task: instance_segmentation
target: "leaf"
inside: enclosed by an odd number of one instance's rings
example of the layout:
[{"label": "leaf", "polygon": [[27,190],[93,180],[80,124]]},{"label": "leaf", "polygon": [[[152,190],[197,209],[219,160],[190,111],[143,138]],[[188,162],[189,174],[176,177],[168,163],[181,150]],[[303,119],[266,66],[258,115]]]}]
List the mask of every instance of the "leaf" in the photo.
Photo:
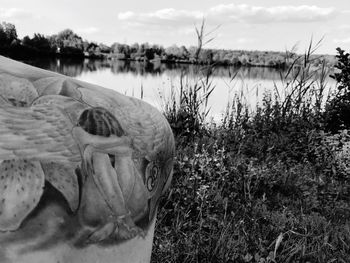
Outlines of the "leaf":
[{"label": "leaf", "polygon": [[18,229],[23,221],[28,215],[37,205],[43,192],[44,182],[45,180],[42,168],[39,162],[30,162],[26,160],[4,160],[0,165],[0,231],[12,231]]},{"label": "leaf", "polygon": [[244,261],[247,262],[251,262],[253,258],[253,256],[249,253],[247,253],[244,257]]},{"label": "leaf", "polygon": [[274,260],[276,257],[277,251],[283,239],[283,233],[280,233],[280,234],[276,240],[274,252]]}]

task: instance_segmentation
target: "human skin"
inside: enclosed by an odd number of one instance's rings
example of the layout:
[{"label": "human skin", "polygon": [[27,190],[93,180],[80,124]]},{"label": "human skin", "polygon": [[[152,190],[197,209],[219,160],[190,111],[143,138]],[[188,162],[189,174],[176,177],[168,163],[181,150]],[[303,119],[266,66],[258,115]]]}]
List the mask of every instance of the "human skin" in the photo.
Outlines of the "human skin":
[{"label": "human skin", "polygon": [[[7,176],[0,180],[0,188],[4,189],[0,194],[0,262],[15,262],[45,255],[58,254],[50,258],[63,260],[61,254],[70,251],[77,262],[81,252],[81,259],[91,252],[88,248],[96,244],[103,249],[113,250],[117,257],[121,252],[120,247],[134,255],[133,242],[138,251],[142,251],[142,244],[148,248],[153,236],[153,230],[157,206],[161,195],[170,184],[175,149],[173,136],[170,127],[164,117],[156,109],[144,102],[97,86],[0,57],[0,170]],[[129,258],[124,258],[122,262],[128,262]],[[94,253],[100,253],[94,248]]]}]

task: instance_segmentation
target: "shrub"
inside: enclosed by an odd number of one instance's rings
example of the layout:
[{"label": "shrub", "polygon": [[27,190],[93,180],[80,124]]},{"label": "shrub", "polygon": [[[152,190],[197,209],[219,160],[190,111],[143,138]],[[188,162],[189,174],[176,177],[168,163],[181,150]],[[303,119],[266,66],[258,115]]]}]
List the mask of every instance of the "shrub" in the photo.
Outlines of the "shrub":
[{"label": "shrub", "polygon": [[[181,125],[174,127],[180,107],[165,113],[177,135],[178,146],[174,174],[173,185],[167,198],[162,200],[159,211],[154,243],[152,262],[345,262],[350,262],[350,137],[347,130],[331,134],[324,131],[323,108],[325,86],[324,81],[327,72],[323,67],[321,75],[316,74],[309,66],[310,56],[306,55],[295,59],[302,61],[297,68],[292,65],[285,79],[286,91],[285,95],[266,93],[262,103],[252,112],[237,95],[220,124],[215,126],[208,126],[202,121],[199,129],[190,134],[181,129]],[[187,111],[192,116],[184,119],[192,120],[197,118],[196,111]],[[313,77],[317,75],[321,85],[316,85]]]},{"label": "shrub", "polygon": [[182,146],[178,151],[173,184],[167,199],[162,201],[158,217],[152,262],[300,262],[308,260],[312,262],[327,262],[335,259],[346,263],[349,257],[350,227],[349,223],[350,211],[350,192],[349,175],[337,153],[342,151],[340,146],[342,141],[349,141],[346,134],[336,137],[316,132],[310,140],[308,153],[311,158],[298,162],[290,162],[291,157],[286,160],[279,160],[272,151],[263,161],[243,155],[233,155],[227,147],[209,139],[202,147],[198,144]]},{"label": "shrub", "polygon": [[331,76],[337,81],[338,85],[338,91],[336,95],[333,99],[329,101],[326,108],[325,115],[326,129],[334,133],[342,129],[349,129],[350,127],[350,70],[350,55],[340,48],[337,48],[338,53],[337,57],[338,63],[334,66],[340,71]]}]

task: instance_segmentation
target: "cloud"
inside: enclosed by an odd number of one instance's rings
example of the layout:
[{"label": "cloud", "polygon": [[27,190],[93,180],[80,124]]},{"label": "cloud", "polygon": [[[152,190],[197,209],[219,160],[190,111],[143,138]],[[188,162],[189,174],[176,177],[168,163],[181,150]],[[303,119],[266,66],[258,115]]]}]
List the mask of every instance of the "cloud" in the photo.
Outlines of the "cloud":
[{"label": "cloud", "polygon": [[342,39],[333,39],[333,42],[339,44],[346,44],[350,43],[350,37]]},{"label": "cloud", "polygon": [[326,21],[334,18],[338,12],[332,7],[325,8],[312,5],[288,6],[279,6],[265,7],[242,4],[229,4],[225,5],[218,5],[204,11],[197,10],[193,11],[187,10],[178,10],[173,8],[163,9],[147,13],[137,13],[129,11],[118,14],[118,19],[128,25],[139,26],[173,27],[178,27],[192,25],[204,18],[210,23],[242,23],[257,24],[266,23],[289,22],[293,23],[302,22],[306,22]]},{"label": "cloud", "polygon": [[350,25],[348,24],[343,24],[339,26],[338,29],[344,31],[349,31],[350,29]]},{"label": "cloud", "polygon": [[136,15],[134,12],[128,11],[127,12],[121,13],[118,14],[118,19],[123,20],[133,19]]},{"label": "cloud", "polygon": [[78,32],[76,33],[89,34],[93,34],[99,32],[100,30],[99,28],[95,27],[91,26],[93,27],[82,28],[75,30]]},{"label": "cloud", "polygon": [[237,43],[242,44],[250,44],[255,42],[255,39],[242,37],[240,39],[239,37],[236,41]]},{"label": "cloud", "polygon": [[0,8],[0,21],[14,22],[18,22],[25,19],[38,18],[40,18],[39,17],[25,10],[17,8]]},{"label": "cloud", "polygon": [[202,12],[198,11],[177,10],[172,8],[163,9],[150,13],[139,13],[139,14],[129,11],[122,13],[118,13],[118,19],[125,22],[129,23],[131,25],[151,25],[156,26],[160,25],[167,26],[187,26],[196,22],[197,21],[202,19],[204,14]]},{"label": "cloud", "polygon": [[335,16],[336,12],[334,8],[323,8],[316,6],[301,5],[299,6],[278,6],[268,7],[252,6],[244,4],[238,5],[232,4],[227,5],[219,5],[210,9],[208,13],[208,17],[213,17],[219,19],[226,19],[237,22],[260,23],[290,22],[296,23],[297,22],[308,22],[323,21],[331,19]]}]

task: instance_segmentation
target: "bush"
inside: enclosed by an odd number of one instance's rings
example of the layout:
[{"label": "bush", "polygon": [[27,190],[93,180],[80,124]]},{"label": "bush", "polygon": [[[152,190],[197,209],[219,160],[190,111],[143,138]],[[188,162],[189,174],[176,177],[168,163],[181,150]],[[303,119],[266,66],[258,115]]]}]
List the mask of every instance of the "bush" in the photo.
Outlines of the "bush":
[{"label": "bush", "polygon": [[[350,136],[346,130],[332,134],[324,131],[325,125],[323,117],[325,113],[322,106],[325,86],[317,85],[312,77],[317,74],[309,68],[310,56],[305,55],[300,67],[290,69],[292,78],[286,81],[286,93],[283,97],[276,94],[265,94],[262,104],[257,106],[256,111],[251,111],[238,96],[232,102],[221,124],[209,126],[202,121],[199,129],[191,129],[178,122],[181,107],[175,107],[165,113],[177,135],[177,153],[172,187],[167,198],[162,200],[158,215],[152,258],[153,262],[350,262]],[[196,120],[198,111],[191,111],[189,106],[186,112],[190,117],[183,115],[186,121]],[[327,71],[322,71],[321,83]]]},{"label": "bush", "polygon": [[292,157],[285,160],[278,160],[277,154],[270,152],[263,161],[250,156],[234,155],[229,148],[210,139],[201,146],[197,144],[179,147],[172,188],[167,199],[162,202],[158,217],[152,262],[303,262],[308,260],[312,262],[327,262],[335,259],[347,262],[350,256],[349,244],[350,240],[350,181],[348,170],[343,167],[343,163],[335,153],[340,151],[340,145],[343,140],[349,141],[348,136],[330,137],[323,133],[315,133],[310,140],[309,148],[303,155],[310,157],[300,162],[289,162]]},{"label": "bush", "polygon": [[336,95],[333,99],[329,101],[326,108],[325,115],[326,129],[334,133],[335,133],[342,129],[350,129],[350,65],[350,55],[340,48],[337,48],[338,53],[337,57],[338,61],[337,65],[335,66],[340,72],[336,73],[330,77],[334,78],[338,84],[338,91]]}]

